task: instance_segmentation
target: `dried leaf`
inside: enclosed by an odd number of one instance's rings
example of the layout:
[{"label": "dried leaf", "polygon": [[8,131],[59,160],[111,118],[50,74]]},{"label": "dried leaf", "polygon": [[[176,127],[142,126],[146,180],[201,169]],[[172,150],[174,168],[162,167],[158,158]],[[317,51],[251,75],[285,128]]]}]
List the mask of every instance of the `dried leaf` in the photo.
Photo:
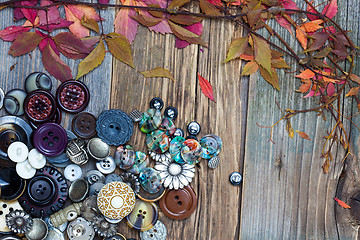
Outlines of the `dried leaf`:
[{"label": "dried leaf", "polygon": [[100,41],[96,48],[83,60],[79,63],[78,71],[76,79],[78,79],[82,76],[88,73],[101,64],[104,59],[105,55],[105,47],[103,41]]},{"label": "dried leaf", "polygon": [[350,74],[350,80],[351,80],[359,84],[360,84],[360,77],[358,77],[358,76],[354,74]]},{"label": "dried leaf", "polygon": [[308,134],[307,134],[304,132],[299,131],[295,130],[299,135],[301,138],[308,140],[313,140],[309,138]]},{"label": "dried leaf", "polygon": [[258,70],[259,66],[258,65],[255,61],[251,61],[249,62],[245,65],[241,74],[242,75],[250,75],[254,73]]},{"label": "dried leaf", "polygon": [[24,32],[20,34],[19,34],[17,38],[13,42],[10,48],[9,54],[10,54],[14,57],[20,56],[24,54],[28,53],[35,49],[39,44],[43,38],[43,37],[36,33],[32,32]]},{"label": "dried leaf", "polygon": [[20,34],[24,32],[28,32],[31,28],[30,27],[16,26],[9,26],[11,27],[6,27],[6,28],[0,31],[0,38],[5,41],[14,41]]},{"label": "dried leaf", "polygon": [[301,81],[305,84],[302,84],[298,90],[295,91],[300,92],[304,93],[308,92],[312,84],[312,81],[308,79],[302,79]]},{"label": "dried leaf", "polygon": [[286,69],[291,68],[285,61],[284,59],[280,58],[278,59],[272,59],[271,61],[271,65],[273,68]]},{"label": "dried leaf", "polygon": [[199,1],[200,3],[200,7],[203,12],[208,15],[219,16],[221,16],[221,14],[219,10],[212,4],[206,0],[201,0]]},{"label": "dried leaf", "polygon": [[180,7],[181,7],[187,3],[191,1],[189,0],[173,0],[169,5],[167,8],[167,10],[171,13],[176,13]]},{"label": "dried leaf", "polygon": [[[61,16],[57,6],[53,6],[49,8],[48,7],[47,14],[45,10],[39,10],[38,14],[39,18],[39,25],[43,26],[51,24],[59,24],[61,20]],[[40,5],[41,6],[47,6],[53,4],[54,2],[50,0],[41,0]]]},{"label": "dried leaf", "polygon": [[[137,33],[138,29],[138,22],[132,18],[136,16],[136,13],[134,9],[126,8],[121,8],[116,17],[114,21],[114,24],[115,32],[126,37],[129,41],[131,43],[133,42]],[[124,5],[136,5],[134,1],[132,0],[125,0]]]},{"label": "dried leaf", "polygon": [[97,22],[93,19],[89,19],[84,16],[83,16],[81,20],[81,24],[86,27],[98,33],[99,33],[99,26]]},{"label": "dried leaf", "polygon": [[198,77],[201,90],[202,90],[203,94],[211,100],[215,102],[216,102],[213,95],[213,91],[212,86],[209,82],[209,81],[204,78],[198,73]]},{"label": "dried leaf", "polygon": [[326,16],[331,19],[337,14],[338,10],[337,0],[331,0],[330,3],[325,6],[322,12],[322,14]]},{"label": "dried leaf", "polygon": [[272,69],[272,74],[270,75],[268,71],[264,68],[260,66],[259,68],[260,72],[260,73],[264,79],[272,85],[275,89],[280,90],[278,78],[278,76],[275,70],[276,69]]},{"label": "dried leaf", "polygon": [[306,23],[301,26],[301,27],[304,31],[308,33],[318,31],[316,30],[323,28],[321,27],[323,26],[319,25],[323,23],[323,20],[313,20],[315,21],[311,21]]},{"label": "dried leaf", "polygon": [[312,56],[314,57],[312,58],[320,58],[318,59],[323,58],[325,58],[331,51],[332,50],[331,47],[328,47],[323,49],[319,52],[318,52]]},{"label": "dried leaf", "polygon": [[308,43],[307,35],[303,29],[301,28],[297,28],[296,31],[296,37],[300,43],[303,48],[303,49],[307,49],[307,41]]},{"label": "dried leaf", "polygon": [[49,44],[43,49],[42,54],[42,61],[45,68],[50,74],[59,80],[63,82],[65,81],[73,78],[71,73],[71,69],[66,65],[54,51]]},{"label": "dried leaf", "polygon": [[286,131],[288,132],[289,136],[289,137],[293,138],[294,136],[294,131],[292,127],[289,119],[287,119],[286,124]]},{"label": "dried leaf", "polygon": [[345,95],[346,97],[351,96],[357,95],[359,91],[360,87],[352,87],[349,92]]},{"label": "dried leaf", "polygon": [[174,32],[175,36],[190,43],[194,44],[198,44],[206,47],[206,43],[202,41],[201,37],[198,35],[186,29],[185,28],[170,21],[169,20],[169,25],[172,31]]},{"label": "dried leaf", "polygon": [[123,62],[134,68],[133,57],[132,59],[131,50],[131,46],[129,40],[125,37],[119,34],[115,33],[109,33],[105,39],[107,43],[109,50],[114,57]]},{"label": "dried leaf", "polygon": [[69,32],[63,32],[58,34],[53,38],[60,52],[66,56],[66,57],[74,59],[80,59],[85,57],[91,52],[92,48],[86,46],[84,42],[77,38],[76,36]]},{"label": "dried leaf", "polygon": [[[163,16],[163,12],[157,11],[155,11],[149,10],[149,13],[154,17],[158,18],[162,18]],[[148,7],[160,8],[162,7],[158,4],[149,4]]]},{"label": "dried leaf", "polygon": [[168,78],[174,81],[174,77],[172,73],[168,70],[161,67],[158,67],[152,70],[140,72],[145,78],[160,77]]},{"label": "dried leaf", "polygon": [[295,76],[295,77],[303,79],[310,79],[314,77],[315,77],[315,73],[311,70],[309,69],[305,69],[307,70],[301,71],[301,73]]},{"label": "dried leaf", "polygon": [[143,15],[136,15],[131,17],[143,25],[147,27],[155,26],[156,25],[162,21],[162,19],[150,17]]},{"label": "dried leaf", "polygon": [[10,67],[10,71],[13,71],[15,67],[18,63],[17,61],[15,64],[14,64]]},{"label": "dried leaf", "polygon": [[248,45],[248,39],[247,37],[243,37],[241,38],[235,39],[230,45],[227,55],[227,57],[224,62],[227,62],[241,56],[245,51]]},{"label": "dried leaf", "polygon": [[[202,34],[203,28],[202,22],[201,24],[200,22],[192,25],[186,26],[184,26],[184,28],[200,36]],[[191,44],[190,43],[186,41],[180,39],[176,37],[175,44],[176,47],[179,48],[184,48]]]},{"label": "dried leaf", "polygon": [[246,17],[247,15],[248,22],[250,26],[251,27],[252,27],[257,23],[260,18],[261,12],[262,14],[262,10],[261,8],[259,9],[252,10],[248,12],[247,13]]},{"label": "dried leaf", "polygon": [[64,7],[67,20],[71,21],[74,23],[69,26],[69,30],[75,35],[80,38],[86,37],[90,35],[89,34],[90,30],[82,25],[80,21],[80,19],[76,18],[72,11],[65,6]]},{"label": "dried leaf", "polygon": [[271,50],[269,44],[263,39],[254,35],[252,35],[252,37],[254,44],[254,49],[255,61],[266,70],[267,70],[270,75],[272,75],[271,60]]},{"label": "dried leaf", "polygon": [[305,51],[303,52],[307,52],[314,51],[322,47],[323,47],[324,43],[328,40],[329,34],[324,32],[318,32],[311,36],[315,39],[314,41],[309,48]]},{"label": "dried leaf", "polygon": [[336,200],[338,204],[342,207],[346,209],[350,209],[351,207],[343,201],[336,198],[334,198],[335,202]]},{"label": "dried leaf", "polygon": [[192,25],[201,21],[203,18],[191,16],[189,15],[171,15],[169,18],[172,22],[183,25]]}]

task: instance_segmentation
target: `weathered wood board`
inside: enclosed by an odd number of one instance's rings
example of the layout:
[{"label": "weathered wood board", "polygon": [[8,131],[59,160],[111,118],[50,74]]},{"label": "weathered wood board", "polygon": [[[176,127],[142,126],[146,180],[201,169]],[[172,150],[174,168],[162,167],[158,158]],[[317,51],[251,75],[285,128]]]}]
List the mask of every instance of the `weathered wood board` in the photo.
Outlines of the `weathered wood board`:
[{"label": "weathered wood board", "polygon": [[[345,153],[339,147],[334,150],[329,174],[323,174],[321,152],[324,141],[323,136],[332,124],[329,119],[327,123],[312,113],[296,116],[291,122],[294,129],[308,133],[312,141],[307,141],[297,136],[293,139],[288,138],[283,121],[275,127],[273,133],[274,144],[267,141],[270,136],[270,129],[260,128],[256,124],[268,126],[276,122],[282,115],[276,104],[275,99],[283,110],[287,108],[296,109],[308,108],[316,104],[310,100],[301,99],[301,95],[292,91],[299,86],[292,74],[280,74],[281,84],[281,91],[277,92],[256,74],[250,78],[240,77],[241,69],[241,62],[220,63],[225,59],[227,49],[231,41],[242,34],[242,28],[236,29],[232,23],[205,19],[203,39],[210,44],[208,48],[191,45],[182,50],[175,48],[175,37],[168,35],[159,35],[140,26],[138,35],[132,44],[135,70],[115,59],[108,52],[101,66],[80,80],[88,84],[91,94],[90,105],[85,109],[97,116],[105,109],[120,109],[127,112],[137,109],[144,111],[148,109],[150,100],[154,97],[162,97],[166,106],[175,106],[179,111],[179,116],[176,122],[177,126],[185,129],[188,122],[195,120],[203,126],[199,137],[209,133],[218,134],[223,140],[223,148],[220,167],[214,170],[209,169],[206,161],[201,162],[192,185],[198,197],[198,208],[187,220],[173,221],[160,212],[159,218],[168,227],[168,240],[209,239],[358,239],[357,227],[353,225],[349,210],[342,209],[334,202],[334,196],[348,201],[358,189],[359,169],[357,158],[358,152],[359,130],[345,121],[347,128],[351,128],[354,156],[341,163]],[[34,71],[45,71],[42,65],[39,50],[35,50],[31,55],[14,58],[8,55],[10,43],[0,42],[1,77],[0,86],[6,92],[14,88],[24,88],[24,81],[27,75]],[[359,42],[359,19],[360,3],[356,0],[339,1],[339,15],[336,20],[345,28],[354,31],[350,34],[357,46]],[[155,68],[162,67],[170,70],[175,76],[175,81],[160,78],[146,79],[138,72]],[[198,83],[197,72],[209,80],[214,87],[216,103],[209,100],[202,94]],[[129,141],[137,150],[146,152],[145,137],[135,125],[133,138]],[[1,10],[0,29],[12,25],[12,10]],[[241,187],[232,186],[229,182],[229,175],[234,171],[241,171],[244,179]],[[123,220],[119,227],[119,232],[130,238],[140,239],[138,232],[129,228]],[[344,98],[344,115],[349,116],[357,111],[356,104]],[[102,11],[102,16],[109,22],[114,21],[115,9]],[[70,130],[72,115],[64,114],[62,123]],[[67,61],[76,76],[78,61]],[[104,31],[112,31],[112,24],[106,23]],[[285,39],[295,47],[293,38],[289,37]],[[352,119],[355,123],[360,121],[359,115]],[[54,81],[53,93],[59,83]],[[16,63],[14,70],[10,72],[10,67]],[[0,117],[6,113],[1,109]]]}]

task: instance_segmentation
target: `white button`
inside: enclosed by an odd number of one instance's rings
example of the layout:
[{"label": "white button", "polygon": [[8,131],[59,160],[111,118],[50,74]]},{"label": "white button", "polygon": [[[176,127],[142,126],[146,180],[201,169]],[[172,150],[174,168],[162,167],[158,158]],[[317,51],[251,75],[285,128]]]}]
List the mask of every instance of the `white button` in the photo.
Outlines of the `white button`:
[{"label": "white button", "polygon": [[27,146],[22,142],[14,142],[9,145],[7,153],[8,153],[8,157],[14,162],[22,162],[26,160],[28,156],[29,151]]},{"label": "white button", "polygon": [[64,170],[64,174],[66,179],[70,181],[73,181],[80,178],[82,175],[82,171],[81,167],[75,164],[69,164]]},{"label": "white button", "polygon": [[96,162],[96,166],[98,170],[104,174],[109,174],[115,171],[116,167],[116,165],[113,157],[112,156],[108,156],[106,159]]},{"label": "white button", "polygon": [[31,150],[28,155],[28,160],[31,166],[36,169],[40,169],[44,167],[46,164],[46,157],[42,154],[35,148]]},{"label": "white button", "polygon": [[31,166],[28,160],[25,160],[25,161],[17,163],[16,166],[16,171],[19,176],[24,179],[28,179],[32,178],[35,174],[36,173],[36,169]]}]

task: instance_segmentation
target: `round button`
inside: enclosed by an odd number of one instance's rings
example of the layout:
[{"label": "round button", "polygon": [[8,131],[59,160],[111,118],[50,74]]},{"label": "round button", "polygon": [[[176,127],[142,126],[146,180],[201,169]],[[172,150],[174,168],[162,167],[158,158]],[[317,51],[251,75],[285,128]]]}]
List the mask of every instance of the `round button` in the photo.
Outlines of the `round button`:
[{"label": "round button", "polygon": [[34,132],[33,141],[35,147],[38,151],[46,156],[56,156],[61,154],[65,149],[68,141],[66,132],[64,128],[58,124],[54,123],[46,123],[42,125]]},{"label": "round button", "polygon": [[[62,114],[60,109],[58,108],[56,108],[54,116],[48,121],[51,122],[55,123],[60,124],[62,119]],[[30,124],[33,129],[37,129],[40,125],[41,127],[41,123],[35,123],[32,121],[30,121]]]},{"label": "round button", "polygon": [[184,137],[184,131],[180,128],[176,128],[176,129],[173,135],[174,137],[179,136]]},{"label": "round button", "polygon": [[26,238],[29,240],[37,240],[46,238],[46,237],[48,233],[48,228],[46,224],[43,220],[39,218],[35,218],[34,220],[33,218],[33,223],[31,229],[25,233]]},{"label": "round button", "polygon": [[44,167],[46,164],[46,157],[42,154],[35,148],[29,152],[28,159],[31,166],[36,169],[40,169]]},{"label": "round button", "polygon": [[24,193],[26,183],[24,179],[19,176],[13,168],[1,168],[0,171],[0,185],[1,189],[0,190],[1,194],[0,198],[8,201],[17,199],[17,198]]},{"label": "round button", "polygon": [[221,138],[215,135],[211,134],[202,137],[200,141],[201,142],[199,142],[203,150],[202,153],[202,158],[206,159],[210,159],[215,156],[217,156],[220,152],[222,148],[222,142]]},{"label": "round button", "polygon": [[100,182],[97,182],[95,183],[91,185],[90,184],[89,192],[89,196],[91,196],[96,195],[96,197],[102,188],[103,186],[104,188],[105,184]]},{"label": "round button", "polygon": [[128,215],[133,209],[135,205],[135,194],[133,190],[126,184],[122,182],[112,182],[105,185],[100,191],[97,198],[97,202],[98,208],[103,215],[108,218],[113,219],[121,219]]},{"label": "round button", "polygon": [[82,168],[75,164],[71,164],[67,166],[66,167],[64,170],[64,175],[66,179],[70,181],[74,181],[82,176]]},{"label": "round button", "polygon": [[157,97],[153,98],[150,102],[150,108],[152,108],[160,110],[163,108],[164,104],[163,100],[161,98]]},{"label": "round button", "polygon": [[63,233],[58,229],[54,227],[49,227],[48,231],[48,235],[47,236],[44,240],[65,240],[65,238],[64,233]]},{"label": "round button", "polygon": [[147,167],[149,163],[149,159],[147,155],[145,153],[138,151],[136,151],[135,154],[135,163],[129,170],[128,168],[128,172],[135,174],[139,174],[141,171]]},{"label": "round button", "polygon": [[7,112],[11,115],[14,115],[19,116],[24,114],[24,101],[27,95],[25,91],[19,89],[15,89],[10,91],[5,95],[4,102],[4,107]]},{"label": "round button", "polygon": [[44,217],[54,213],[61,209],[64,205],[66,200],[67,200],[68,194],[67,186],[65,177],[58,170],[54,168],[49,166],[45,166],[45,167],[37,171],[35,176],[30,180],[24,193],[19,199],[19,202],[26,212],[29,212],[32,216],[39,217]]},{"label": "round button", "polygon": [[137,199],[136,202],[134,209],[126,218],[127,220],[128,226],[135,229],[135,230],[142,231],[146,231],[152,228],[155,224],[158,218],[158,210],[155,204],[150,202],[147,202]]},{"label": "round button", "polygon": [[90,222],[87,221],[83,218],[80,217],[75,220],[69,223],[67,230],[67,234],[70,240],[90,240],[94,239],[95,235],[95,233],[93,227],[92,227]]},{"label": "round button", "polygon": [[135,161],[135,152],[132,146],[128,145],[123,146],[121,145],[116,149],[115,156],[115,162],[117,166],[121,169],[126,170],[130,168],[134,165]]},{"label": "round button", "polygon": [[120,175],[116,174],[117,173],[113,173],[108,175],[107,175],[105,179],[105,184],[112,182],[122,181],[122,177],[121,179]]},{"label": "round button", "polygon": [[199,142],[193,139],[188,139],[184,141],[181,148],[181,156],[183,160],[189,164],[193,165],[197,163],[201,160],[202,150],[201,146],[200,146]]},{"label": "round button", "polygon": [[81,178],[76,180],[70,185],[69,190],[69,198],[74,202],[79,202],[85,199],[85,198],[88,193],[89,189],[89,185],[87,181]]},{"label": "round button", "polygon": [[25,81],[25,88],[28,93],[32,92],[32,91],[40,89],[44,90],[49,91],[51,90],[52,84],[50,77],[44,73],[40,72],[34,72],[27,76],[26,80]]},{"label": "round button", "polygon": [[176,127],[172,119],[168,117],[164,116],[162,120],[162,122],[159,128],[160,130],[165,131],[168,136],[172,136],[175,132],[176,131]]},{"label": "round button", "polygon": [[36,169],[31,166],[28,160],[26,160],[22,162],[18,162],[16,165],[16,171],[19,176],[24,179],[29,179],[33,177],[36,173]]},{"label": "round button", "polygon": [[242,180],[242,177],[240,173],[238,172],[233,172],[232,174],[231,172],[229,179],[231,184],[235,185],[236,186],[240,184]]},{"label": "round button", "polygon": [[140,172],[139,176],[139,180],[141,185],[144,190],[152,194],[157,193],[160,189],[162,185],[162,180],[158,172],[152,168],[147,167],[142,171]]},{"label": "round button", "polygon": [[191,122],[190,122],[187,127],[187,129],[189,133],[190,134],[192,135],[196,135],[201,131],[201,127],[199,123],[195,121]]},{"label": "round button", "polygon": [[78,137],[83,138],[89,138],[93,137],[96,133],[96,117],[91,114],[86,112],[82,112],[74,116],[74,117],[72,121],[72,130]]},{"label": "round button", "polygon": [[161,124],[162,120],[162,118],[160,110],[156,109],[150,109],[145,112],[144,113],[142,118],[140,122],[139,121],[139,126],[142,132],[147,133],[149,133],[157,129],[158,129]]},{"label": "round button", "polygon": [[[6,220],[6,215],[7,215],[14,210],[20,209],[18,210],[23,210],[18,201],[19,200],[7,201],[0,200],[0,210],[2,213],[0,216],[0,234],[14,234],[8,226],[7,227]],[[0,239],[2,239],[1,236]]]},{"label": "round button", "polygon": [[100,138],[105,142],[110,145],[114,145],[116,146],[124,144],[130,139],[133,133],[133,123],[131,118],[124,112],[120,110],[116,110],[112,109],[107,111],[102,112],[97,121],[96,126],[96,130]]},{"label": "round button", "polygon": [[72,113],[77,113],[83,111],[86,107],[88,105],[90,96],[89,91],[87,87],[83,82],[70,80],[61,84],[58,88],[56,94],[57,101],[60,108],[61,108],[65,111]]},{"label": "round button", "polygon": [[84,177],[84,179],[86,179],[90,185],[91,185],[98,182],[100,183],[104,183],[105,181],[105,177],[100,171],[96,170],[91,170],[87,171]]},{"label": "round button", "polygon": [[176,162],[182,164],[186,163],[185,162],[182,157],[181,154],[181,149],[183,144],[185,140],[185,138],[181,136],[175,136],[170,143],[169,152],[171,156],[172,159]]},{"label": "round button", "polygon": [[208,161],[208,167],[214,169],[218,167],[220,163],[220,158],[217,156],[213,157]]},{"label": "round button", "polygon": [[114,236],[104,239],[107,240],[129,240],[131,239],[126,239],[122,234],[118,233],[117,232]]},{"label": "round button", "polygon": [[143,240],[166,240],[167,232],[166,226],[159,220],[158,220],[154,226],[154,227],[146,231],[140,232],[140,239]]},{"label": "round button", "polygon": [[51,164],[56,167],[63,167],[63,168],[70,164],[71,164],[71,162],[69,158],[66,153],[62,152],[60,155],[52,157],[47,157],[47,161]]},{"label": "round button", "polygon": [[137,193],[138,198],[144,201],[149,202],[155,202],[161,199],[164,195],[166,190],[163,185],[161,185],[159,191],[153,194],[146,191],[142,188],[140,188],[140,190],[138,194]]},{"label": "round button", "polygon": [[57,108],[56,103],[54,98],[49,92],[42,90],[36,90],[28,94],[24,101],[24,110],[26,115],[30,120],[31,121],[35,123],[43,123],[51,120],[54,116]]},{"label": "round button", "polygon": [[3,90],[4,89],[0,88],[0,109],[2,109],[4,101],[4,99],[5,95]]},{"label": "round button", "polygon": [[175,107],[171,106],[170,106],[166,108],[164,112],[164,115],[167,117],[172,118],[170,119],[174,120],[176,119],[178,115],[178,111]]},{"label": "round button", "polygon": [[143,113],[138,110],[133,110],[133,111],[129,113],[130,118],[135,122],[139,122],[141,120]]},{"label": "round button", "polygon": [[96,164],[97,169],[104,174],[109,174],[115,171],[116,167],[116,165],[113,157],[112,156],[108,156],[106,159],[99,161]]},{"label": "round button", "polygon": [[87,151],[90,156],[95,159],[99,161],[101,160],[105,160],[110,154],[110,146],[99,138],[92,138],[87,144]]},{"label": "round button", "polygon": [[197,198],[195,193],[193,189],[189,186],[185,187],[185,188],[177,190],[166,190],[164,197],[159,200],[159,205],[163,213],[168,217],[177,220],[184,219],[190,216],[195,210],[197,206]]},{"label": "round button", "polygon": [[149,149],[154,152],[160,154],[165,152],[169,149],[170,141],[169,137],[166,135],[164,131],[158,130],[156,130],[146,135],[146,143]]},{"label": "round button", "polygon": [[9,158],[14,162],[22,162],[26,160],[28,156],[29,152],[27,145],[26,145],[22,142],[14,142],[12,143],[11,143],[7,151],[8,155]]}]

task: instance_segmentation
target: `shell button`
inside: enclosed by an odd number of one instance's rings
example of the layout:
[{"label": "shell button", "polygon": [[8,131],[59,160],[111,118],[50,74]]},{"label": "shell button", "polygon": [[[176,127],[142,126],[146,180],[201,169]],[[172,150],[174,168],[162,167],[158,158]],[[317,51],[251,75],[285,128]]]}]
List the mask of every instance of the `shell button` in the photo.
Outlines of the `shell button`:
[{"label": "shell button", "polygon": [[205,136],[200,140],[200,144],[202,148],[202,158],[206,159],[210,159],[215,156],[217,156],[220,152],[222,148],[222,142],[221,138],[215,135],[210,134]]},{"label": "shell button", "polygon": [[160,130],[165,131],[168,136],[172,136],[175,132],[176,131],[176,127],[172,119],[168,117],[164,116],[162,120],[162,122],[159,128]]},{"label": "shell button", "polygon": [[65,111],[72,113],[76,113],[80,112],[85,109],[89,102],[90,95],[87,86],[83,83],[79,81],[76,81],[70,80],[61,84],[58,88],[56,94],[57,101],[60,108],[61,108]]},{"label": "shell button", "polygon": [[146,143],[149,149],[154,152],[160,154],[165,152],[169,149],[170,141],[169,137],[166,135],[164,131],[158,130],[156,130],[146,135]]},{"label": "shell button", "polygon": [[89,138],[93,137],[96,133],[96,118],[92,114],[85,112],[78,113],[80,114],[75,115],[72,121],[72,130],[78,137],[83,138]]},{"label": "shell button", "polygon": [[128,168],[128,172],[135,174],[139,174],[141,171],[147,167],[149,163],[149,159],[147,155],[145,153],[138,151],[136,151],[135,155],[136,155],[135,159],[135,163],[129,170]]},{"label": "shell button", "polygon": [[140,239],[143,240],[166,240],[167,232],[166,226],[159,220],[158,220],[154,226],[154,227],[146,231],[140,232]]},{"label": "shell button", "polygon": [[82,168],[75,164],[69,164],[69,165],[65,167],[64,171],[64,175],[66,179],[70,181],[74,181],[82,176]]},{"label": "shell button", "polygon": [[163,213],[168,217],[176,220],[188,218],[195,210],[197,206],[197,198],[195,193],[193,189],[189,186],[185,187],[185,188],[177,190],[166,190],[164,197],[159,200],[159,205]]},{"label": "shell button", "polygon": [[126,146],[120,146],[116,149],[115,156],[115,162],[117,166],[121,169],[126,170],[130,168],[134,165],[135,161],[135,152],[132,146],[128,145],[124,145]]},{"label": "shell button", "polygon": [[30,93],[31,92],[35,90],[41,89],[43,90],[50,91],[52,86],[52,84],[51,80],[49,76],[42,72],[34,72],[30,74],[29,74],[26,79],[25,82],[25,86],[26,92]]},{"label": "shell button", "polygon": [[157,206],[153,203],[149,202],[147,202],[137,199],[136,202],[134,209],[131,213],[131,214],[127,216],[127,220],[128,226],[135,229],[135,230],[142,231],[146,231],[152,228],[155,224],[158,218],[158,210]]},{"label": "shell button", "polygon": [[198,163],[201,159],[202,154],[202,150],[201,146],[198,141],[197,141],[193,139],[188,139],[183,142],[181,150],[181,156],[185,162],[192,165]]},{"label": "shell button", "polygon": [[54,123],[46,123],[42,125],[34,132],[33,141],[35,148],[41,153],[46,156],[56,156],[61,154],[65,149],[67,145],[68,141],[67,134],[64,128],[58,124]]},{"label": "shell button", "polygon": [[147,168],[140,172],[139,176],[139,180],[141,185],[144,190],[148,192],[153,194],[158,192],[160,189],[162,185],[161,177],[160,176],[158,172],[152,168],[147,167]]},{"label": "shell button", "polygon": [[169,152],[171,156],[171,157],[175,162],[183,164],[185,162],[182,157],[181,154],[181,149],[183,144],[185,140],[185,138],[181,136],[176,136],[175,139],[174,137],[170,143]]},{"label": "shell button", "polygon": [[14,115],[19,116],[24,114],[24,101],[27,95],[25,91],[18,89],[13,89],[6,94],[4,100],[4,107],[7,112],[11,115]]},{"label": "shell button", "polygon": [[28,94],[24,101],[24,110],[26,115],[30,120],[31,121],[35,123],[43,123],[51,120],[54,116],[57,108],[55,99],[54,98],[49,92],[42,90],[36,90]]},{"label": "shell button", "polygon": [[144,112],[143,116],[140,122],[139,121],[139,126],[142,132],[147,133],[149,133],[159,128],[160,124],[161,126],[162,119],[160,110],[151,108],[145,112]]}]

